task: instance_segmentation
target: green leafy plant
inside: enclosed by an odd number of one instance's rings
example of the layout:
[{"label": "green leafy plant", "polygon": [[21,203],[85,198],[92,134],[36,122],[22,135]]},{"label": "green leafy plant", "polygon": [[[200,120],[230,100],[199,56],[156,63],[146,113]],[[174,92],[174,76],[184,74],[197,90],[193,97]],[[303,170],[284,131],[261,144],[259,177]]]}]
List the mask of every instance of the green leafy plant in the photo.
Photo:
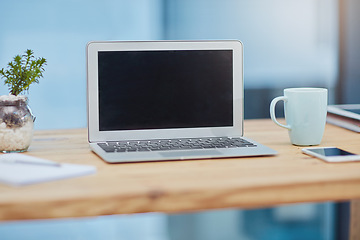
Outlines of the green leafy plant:
[{"label": "green leafy plant", "polygon": [[43,77],[43,72],[45,71],[44,67],[47,63],[46,58],[39,58],[35,59],[33,55],[34,52],[32,50],[28,49],[23,56],[16,55],[11,63],[9,61],[7,70],[1,69],[0,72],[0,76],[5,79],[4,83],[9,87],[10,94],[14,95],[16,96],[24,91],[29,91],[29,86],[33,83],[39,83],[39,78]]}]

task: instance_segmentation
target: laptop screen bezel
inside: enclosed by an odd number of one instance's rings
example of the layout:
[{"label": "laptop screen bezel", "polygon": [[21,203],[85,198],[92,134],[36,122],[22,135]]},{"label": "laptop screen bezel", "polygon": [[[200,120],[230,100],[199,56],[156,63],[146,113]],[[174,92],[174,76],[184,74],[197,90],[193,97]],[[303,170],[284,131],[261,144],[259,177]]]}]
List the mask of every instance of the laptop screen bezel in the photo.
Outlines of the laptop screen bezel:
[{"label": "laptop screen bezel", "polygon": [[[132,140],[156,139],[177,138],[202,137],[206,136],[210,137],[217,136],[243,136],[243,47],[241,42],[237,40],[229,40],[221,41],[216,41],[113,41],[89,42],[86,49],[87,57],[87,108],[88,138],[89,142],[100,142],[109,141]],[[98,80],[98,52],[103,51],[153,51],[156,50],[233,50],[233,121],[234,125],[230,127],[190,128],[155,129],[141,130],[103,131],[99,131],[99,103]]]}]

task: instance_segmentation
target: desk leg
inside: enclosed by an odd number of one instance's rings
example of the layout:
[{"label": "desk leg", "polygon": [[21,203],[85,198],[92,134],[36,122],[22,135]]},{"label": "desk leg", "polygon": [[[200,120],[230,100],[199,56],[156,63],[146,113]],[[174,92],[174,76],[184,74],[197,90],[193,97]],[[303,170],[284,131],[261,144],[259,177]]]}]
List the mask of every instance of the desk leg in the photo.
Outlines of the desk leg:
[{"label": "desk leg", "polygon": [[354,200],[352,201],[351,201],[350,220],[350,234],[349,239],[352,240],[359,240],[360,238],[360,200]]}]

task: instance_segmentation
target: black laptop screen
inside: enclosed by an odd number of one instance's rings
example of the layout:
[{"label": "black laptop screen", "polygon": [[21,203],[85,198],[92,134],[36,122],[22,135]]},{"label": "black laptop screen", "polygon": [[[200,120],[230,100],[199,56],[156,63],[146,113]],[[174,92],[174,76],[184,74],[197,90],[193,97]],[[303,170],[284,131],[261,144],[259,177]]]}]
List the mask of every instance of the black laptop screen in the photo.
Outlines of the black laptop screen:
[{"label": "black laptop screen", "polygon": [[157,129],[233,126],[233,55],[232,50],[163,50],[159,51],[102,51],[98,53],[99,109],[99,131]]}]

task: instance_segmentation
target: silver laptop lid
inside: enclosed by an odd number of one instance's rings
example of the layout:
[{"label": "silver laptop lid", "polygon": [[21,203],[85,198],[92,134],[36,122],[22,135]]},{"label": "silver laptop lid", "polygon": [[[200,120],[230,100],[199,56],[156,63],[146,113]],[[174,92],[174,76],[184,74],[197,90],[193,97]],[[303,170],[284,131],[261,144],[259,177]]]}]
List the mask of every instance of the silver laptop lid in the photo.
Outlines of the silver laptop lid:
[{"label": "silver laptop lid", "polygon": [[87,46],[88,128],[89,142],[129,140],[215,136],[243,136],[243,53],[241,41],[229,40],[226,41],[147,41],[143,42],[127,41],[90,42]]}]

